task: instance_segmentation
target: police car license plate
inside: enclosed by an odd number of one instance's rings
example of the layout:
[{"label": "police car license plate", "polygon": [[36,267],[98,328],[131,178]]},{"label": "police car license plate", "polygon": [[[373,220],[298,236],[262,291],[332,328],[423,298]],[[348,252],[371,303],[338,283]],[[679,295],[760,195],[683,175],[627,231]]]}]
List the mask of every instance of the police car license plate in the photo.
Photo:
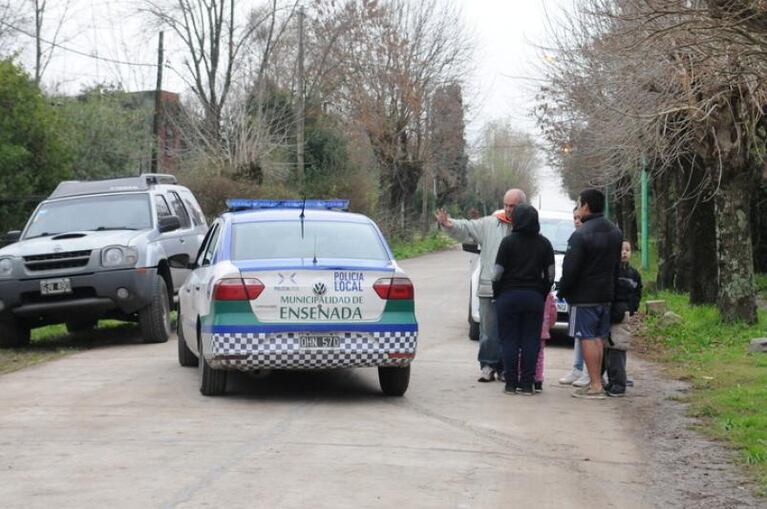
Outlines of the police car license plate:
[{"label": "police car license plate", "polygon": [[556,304],[557,312],[568,312],[569,310],[569,306],[565,301],[561,300],[558,300]]},{"label": "police car license plate", "polygon": [[56,295],[72,293],[71,283],[69,278],[58,278],[56,279],[48,279],[40,281],[40,291],[41,295]]},{"label": "police car license plate", "polygon": [[340,337],[335,335],[302,335],[300,338],[300,347],[303,349],[330,348],[340,348]]}]

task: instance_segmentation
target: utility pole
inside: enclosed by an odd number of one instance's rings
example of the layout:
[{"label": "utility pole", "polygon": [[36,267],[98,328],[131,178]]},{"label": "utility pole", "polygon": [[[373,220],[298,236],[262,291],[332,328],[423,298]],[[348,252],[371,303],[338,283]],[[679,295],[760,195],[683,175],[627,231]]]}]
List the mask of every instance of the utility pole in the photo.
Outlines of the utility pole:
[{"label": "utility pole", "polygon": [[161,30],[159,34],[157,77],[155,95],[155,101],[153,121],[152,136],[151,173],[155,173],[158,171],[159,147],[160,139],[159,135],[162,104],[161,94],[162,84],[163,62],[163,42],[164,34]]},{"label": "utility pole", "polygon": [[304,93],[304,9],[301,5],[298,12],[298,72],[296,116],[296,147],[297,169],[297,177],[299,185],[302,191],[304,190],[304,130],[305,116]]},{"label": "utility pole", "polygon": [[647,160],[644,153],[641,158],[641,163],[642,167],[641,174],[641,258],[642,268],[646,271],[649,267],[649,194],[647,168]]}]

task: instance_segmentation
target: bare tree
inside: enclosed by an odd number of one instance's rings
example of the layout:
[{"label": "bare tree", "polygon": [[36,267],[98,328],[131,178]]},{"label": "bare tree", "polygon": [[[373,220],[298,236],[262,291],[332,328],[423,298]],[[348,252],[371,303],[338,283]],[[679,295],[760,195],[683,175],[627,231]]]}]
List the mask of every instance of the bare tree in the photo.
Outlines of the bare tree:
[{"label": "bare tree", "polygon": [[240,57],[254,49],[257,34],[265,43],[259,65],[259,79],[263,77],[274,40],[276,18],[279,7],[277,0],[272,0],[262,8],[244,12],[237,10],[234,0],[171,0],[164,2],[160,0],[143,0],[143,11],[147,13],[161,25],[170,28],[181,41],[187,53],[184,63],[186,74],[185,80],[193,91],[203,110],[204,128],[207,136],[215,140],[221,137],[222,117],[230,92],[245,59]]},{"label": "bare tree", "polygon": [[430,0],[419,2],[404,0],[373,2],[350,0],[345,3],[337,22],[346,29],[342,32],[330,31],[333,37],[338,34],[333,54],[324,60],[334,63],[323,67],[332,69],[336,64],[338,72],[334,73],[337,86],[330,98],[336,100],[344,114],[355,122],[366,134],[371,144],[380,173],[380,203],[402,228],[406,221],[406,209],[415,204],[413,199],[429,153],[426,131],[429,105],[435,90],[444,85],[460,82],[468,67],[471,46],[460,21],[459,13],[451,4]]},{"label": "bare tree", "polygon": [[505,191],[512,187],[522,188],[530,197],[537,192],[537,172],[541,166],[541,160],[538,149],[531,135],[513,128],[510,120],[495,120],[485,124],[475,147],[469,174],[469,188],[478,201],[478,205],[484,214],[492,213],[500,204]]},{"label": "bare tree", "polygon": [[[619,185],[626,174],[634,173],[644,158],[656,184],[656,208],[661,229],[661,258],[673,259],[673,250],[665,244],[675,235],[668,214],[677,204],[689,200],[715,204],[716,259],[718,263],[718,304],[722,318],[756,321],[749,217],[750,197],[763,158],[765,138],[759,129],[767,92],[764,52],[765,46],[764,9],[751,1],[609,0],[590,0],[578,3],[572,16],[554,37],[559,56],[549,69],[550,83],[542,92],[539,110],[545,134],[554,147],[569,146],[569,150],[556,152],[563,167],[578,160],[591,163],[586,172],[591,182]],[[705,172],[692,179],[699,164]],[[680,171],[690,178],[676,178]]]},{"label": "bare tree", "polygon": [[18,34],[14,27],[15,27],[23,22],[23,18],[20,12],[16,9],[12,8],[11,4],[12,0],[0,0],[0,58],[12,49]]},{"label": "bare tree", "polygon": [[52,58],[54,50],[60,41],[61,31],[67,20],[70,6],[71,0],[67,0],[62,4],[55,6],[61,10],[53,24],[53,28],[49,31],[45,29],[46,21],[50,18],[51,12],[48,8],[48,0],[28,0],[32,4],[34,20],[35,50],[35,81],[39,86],[43,75]]}]

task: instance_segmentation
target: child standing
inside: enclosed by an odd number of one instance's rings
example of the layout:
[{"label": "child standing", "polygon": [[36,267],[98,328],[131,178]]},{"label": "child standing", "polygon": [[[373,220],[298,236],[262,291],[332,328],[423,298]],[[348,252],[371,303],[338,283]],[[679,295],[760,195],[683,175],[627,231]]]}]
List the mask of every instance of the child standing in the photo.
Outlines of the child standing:
[{"label": "child standing", "polygon": [[[554,293],[549,291],[544,304],[544,309],[540,338],[540,345],[537,357],[534,379],[534,391],[539,393],[542,392],[543,381],[544,357],[544,349],[546,341],[550,339],[550,331],[556,322],[557,314]],[[521,372],[521,365],[522,359],[520,354],[519,358],[520,374]]]},{"label": "child standing", "polygon": [[545,342],[551,338],[550,331],[556,322],[557,316],[557,311],[553,292],[548,292],[544,306],[544,310],[542,326],[540,347],[537,359],[534,381],[535,392],[541,392],[543,384],[544,354]]},{"label": "child standing", "polygon": [[605,364],[608,380],[605,390],[606,396],[619,397],[625,396],[626,384],[626,352],[629,348],[631,343],[631,333],[628,326],[629,316],[633,316],[638,309],[641,298],[642,288],[641,276],[637,270],[630,266],[629,262],[631,255],[631,243],[623,240],[621,252],[621,262],[615,290],[614,300],[611,306],[611,328],[610,335],[605,345]]}]

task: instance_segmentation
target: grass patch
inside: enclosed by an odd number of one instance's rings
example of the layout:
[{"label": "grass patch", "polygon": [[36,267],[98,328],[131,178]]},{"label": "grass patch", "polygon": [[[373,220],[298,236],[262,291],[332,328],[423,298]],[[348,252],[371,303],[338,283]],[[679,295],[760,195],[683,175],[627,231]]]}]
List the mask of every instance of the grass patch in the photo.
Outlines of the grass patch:
[{"label": "grass patch", "polygon": [[141,335],[135,324],[112,320],[101,320],[95,330],[69,335],[64,324],[42,327],[32,330],[30,344],[27,348],[0,349],[0,374],[11,372],[68,355],[76,352],[110,344],[115,344],[135,341]]},{"label": "grass patch", "polygon": [[[646,334],[642,345],[651,357],[664,363],[671,375],[690,382],[694,389],[685,398],[691,414],[701,419],[701,431],[714,438],[722,440],[738,449],[739,460],[753,471],[759,483],[761,494],[767,494],[767,384],[767,354],[748,354],[747,349],[750,339],[767,336],[767,311],[761,309],[757,326],[742,323],[726,324],[720,321],[717,309],[714,305],[690,306],[687,295],[664,291],[649,294],[648,298],[665,300],[670,310],[680,315],[684,321],[677,324],[665,324],[656,317],[645,317]],[[764,281],[764,274],[759,278]]]},{"label": "grass patch", "polygon": [[400,260],[414,257],[436,251],[442,250],[455,245],[455,241],[440,231],[435,231],[425,235],[415,234],[412,238],[406,239],[392,239],[390,246],[393,252],[395,259]]},{"label": "grass patch", "polygon": [[763,273],[761,274],[756,274],[755,280],[757,289],[758,293],[759,292],[763,299],[767,299],[767,273]]}]

